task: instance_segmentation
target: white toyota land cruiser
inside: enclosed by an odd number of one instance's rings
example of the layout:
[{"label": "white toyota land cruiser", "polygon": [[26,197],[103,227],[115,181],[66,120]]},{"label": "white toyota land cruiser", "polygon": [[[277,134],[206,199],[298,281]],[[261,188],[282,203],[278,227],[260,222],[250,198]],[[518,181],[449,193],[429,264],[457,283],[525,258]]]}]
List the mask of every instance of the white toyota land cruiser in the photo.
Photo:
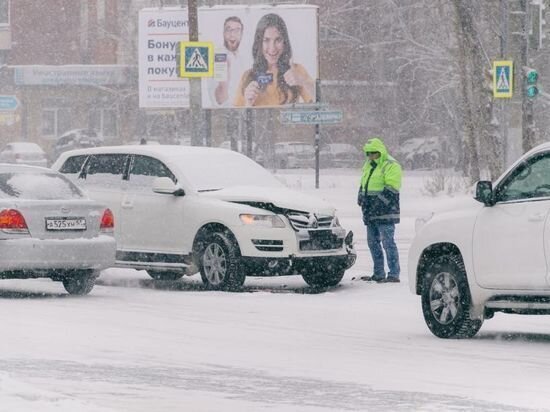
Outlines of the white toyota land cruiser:
[{"label": "white toyota land cruiser", "polygon": [[333,286],[340,282],[346,269],[353,265],[356,256],[352,245],[353,235],[342,228],[331,205],[319,199],[288,189],[266,170],[245,156],[228,150],[179,146],[121,146],[84,149],[64,152],[51,168],[64,174],[88,192],[91,197],[108,205],[114,214],[117,245],[117,266],[144,269],[155,279],[174,279],[200,271],[204,283],[210,288],[225,289],[241,286],[247,275],[301,275],[308,284],[314,286]]},{"label": "white toyota land cruiser", "polygon": [[443,338],[473,337],[480,328],[484,319],[491,318],[496,311],[521,314],[550,314],[550,144],[546,143],[531,150],[521,158],[493,184],[488,181],[477,182],[475,201],[468,208],[435,215],[418,230],[409,252],[409,284],[412,292],[421,296],[423,314],[429,329],[437,336]]}]

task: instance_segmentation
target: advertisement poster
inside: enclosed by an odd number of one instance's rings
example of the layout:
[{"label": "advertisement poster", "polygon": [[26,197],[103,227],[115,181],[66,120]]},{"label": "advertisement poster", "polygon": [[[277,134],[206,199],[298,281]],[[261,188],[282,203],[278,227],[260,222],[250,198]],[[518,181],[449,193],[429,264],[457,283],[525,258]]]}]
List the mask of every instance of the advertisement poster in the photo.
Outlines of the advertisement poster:
[{"label": "advertisement poster", "polygon": [[[199,41],[214,43],[214,64],[213,77],[201,79],[203,108],[273,108],[293,104],[315,102],[315,82],[318,77],[318,7],[311,5],[262,6],[226,6],[202,7],[198,9]],[[141,9],[139,16],[139,99],[141,108],[189,108],[189,80],[178,77],[176,58],[179,42],[188,40],[187,9],[174,7]]]},{"label": "advertisement poster", "polygon": [[310,103],[315,101],[315,81],[318,76],[318,49],[317,6],[307,5],[281,5],[277,6],[220,6],[199,9],[199,28],[201,40],[214,42],[215,48],[215,61],[214,78],[202,79],[202,104],[204,108],[278,107],[294,103]]},{"label": "advertisement poster", "polygon": [[184,108],[189,107],[189,80],[178,77],[176,55],[180,41],[188,41],[188,31],[187,10],[180,8],[155,8],[153,9],[142,9],[139,14],[139,107],[144,108]]}]

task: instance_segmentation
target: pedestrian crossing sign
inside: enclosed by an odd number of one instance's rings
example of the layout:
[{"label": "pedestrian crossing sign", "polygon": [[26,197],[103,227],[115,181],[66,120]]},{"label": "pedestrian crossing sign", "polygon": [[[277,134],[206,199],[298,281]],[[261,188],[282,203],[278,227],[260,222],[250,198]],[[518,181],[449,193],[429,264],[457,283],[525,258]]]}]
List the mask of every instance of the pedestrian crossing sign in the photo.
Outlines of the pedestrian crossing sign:
[{"label": "pedestrian crossing sign", "polygon": [[513,94],[513,61],[493,61],[493,98],[511,98]]},{"label": "pedestrian crossing sign", "polygon": [[179,61],[180,77],[212,77],[214,73],[214,46],[212,42],[181,42],[180,45]]}]

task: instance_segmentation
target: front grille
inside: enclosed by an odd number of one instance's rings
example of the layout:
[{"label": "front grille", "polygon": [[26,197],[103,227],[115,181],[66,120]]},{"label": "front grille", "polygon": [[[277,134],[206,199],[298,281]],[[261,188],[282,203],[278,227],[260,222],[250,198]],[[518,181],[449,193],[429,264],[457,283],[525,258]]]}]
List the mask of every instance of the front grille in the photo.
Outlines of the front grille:
[{"label": "front grille", "polygon": [[260,251],[277,252],[283,251],[283,241],[281,240],[268,240],[252,239],[252,243],[255,245],[256,249]]},{"label": "front grille", "polygon": [[302,229],[308,229],[327,228],[331,227],[334,217],[329,215],[316,215],[312,213],[309,214],[305,213],[298,213],[294,212],[287,215],[288,218],[292,226],[295,230]]},{"label": "front grille", "polygon": [[306,240],[302,240],[298,243],[301,251],[307,251],[330,250],[341,249],[343,246],[343,239],[339,238],[335,235],[329,230],[323,230],[319,231],[309,231],[310,239]]}]

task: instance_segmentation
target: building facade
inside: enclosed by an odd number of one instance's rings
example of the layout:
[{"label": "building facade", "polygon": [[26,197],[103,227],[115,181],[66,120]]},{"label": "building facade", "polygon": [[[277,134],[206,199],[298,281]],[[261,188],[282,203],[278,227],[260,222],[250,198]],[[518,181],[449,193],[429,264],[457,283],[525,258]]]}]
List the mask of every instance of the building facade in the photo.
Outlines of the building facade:
[{"label": "building facade", "polygon": [[130,67],[119,63],[120,24],[118,0],[0,0],[0,101],[0,144],[22,140],[36,142],[48,151],[59,136],[72,129],[94,129],[107,143],[120,141],[127,128],[127,122],[136,116],[129,115],[119,116],[133,108],[132,95],[138,82]]}]

